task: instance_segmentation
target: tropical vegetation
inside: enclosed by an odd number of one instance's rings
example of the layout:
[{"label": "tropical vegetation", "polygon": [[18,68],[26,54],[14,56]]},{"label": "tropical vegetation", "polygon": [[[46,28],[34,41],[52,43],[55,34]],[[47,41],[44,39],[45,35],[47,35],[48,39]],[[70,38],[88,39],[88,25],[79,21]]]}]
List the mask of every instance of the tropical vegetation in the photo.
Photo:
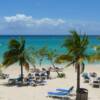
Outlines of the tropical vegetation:
[{"label": "tropical vegetation", "polygon": [[56,57],[57,59],[58,53],[57,55],[57,50],[56,49],[54,50],[48,50],[48,52],[46,54],[47,58],[50,62],[57,73],[59,78],[60,74],[56,69],[55,62]]},{"label": "tropical vegetation", "polygon": [[70,31],[71,35],[72,36],[70,36],[66,39],[65,40],[63,46],[64,47],[65,47],[68,52],[66,52],[66,54],[61,55],[57,58],[56,62],[60,62],[58,63],[65,61],[71,62],[66,66],[70,66],[72,64],[74,65],[77,72],[77,98],[75,99],[79,100],[78,98],[78,94],[80,91],[80,78],[81,68],[83,73],[84,69],[84,64],[85,66],[84,61],[84,60],[88,59],[89,56],[86,52],[89,42],[88,37],[85,33],[83,36],[80,36],[78,32],[76,30],[72,30]]},{"label": "tropical vegetation", "polygon": [[7,50],[4,54],[4,55],[3,59],[4,57],[3,61],[3,65],[6,67],[8,67],[8,66],[17,62],[19,62],[19,64],[21,67],[21,80],[23,83],[23,68],[24,66],[26,70],[29,70],[29,66],[25,53],[25,40],[21,38],[19,41],[15,39],[11,39],[9,42],[8,47],[8,52]]}]

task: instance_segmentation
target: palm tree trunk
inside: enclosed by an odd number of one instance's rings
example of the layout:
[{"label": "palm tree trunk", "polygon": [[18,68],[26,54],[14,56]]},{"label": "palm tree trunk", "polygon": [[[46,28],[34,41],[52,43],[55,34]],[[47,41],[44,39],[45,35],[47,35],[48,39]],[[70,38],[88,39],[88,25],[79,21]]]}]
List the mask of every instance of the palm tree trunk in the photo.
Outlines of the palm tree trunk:
[{"label": "palm tree trunk", "polygon": [[[51,63],[54,69],[56,69],[55,65],[52,60]],[[57,72],[58,76],[60,76],[59,72],[56,70],[55,71]]]},{"label": "palm tree trunk", "polygon": [[77,69],[77,88],[76,92],[77,92],[76,100],[79,100],[80,96],[79,97],[80,87],[80,64],[79,63],[75,64],[75,65]]},{"label": "palm tree trunk", "polygon": [[23,84],[23,65],[21,60],[20,60],[21,72],[21,80]]},{"label": "palm tree trunk", "polygon": [[79,91],[80,87],[80,64],[78,63],[76,64],[77,68],[77,93]]},{"label": "palm tree trunk", "polygon": [[40,60],[40,67],[41,67],[43,59],[42,57]]},{"label": "palm tree trunk", "polygon": [[36,68],[36,66],[37,65],[33,64],[33,67]]}]

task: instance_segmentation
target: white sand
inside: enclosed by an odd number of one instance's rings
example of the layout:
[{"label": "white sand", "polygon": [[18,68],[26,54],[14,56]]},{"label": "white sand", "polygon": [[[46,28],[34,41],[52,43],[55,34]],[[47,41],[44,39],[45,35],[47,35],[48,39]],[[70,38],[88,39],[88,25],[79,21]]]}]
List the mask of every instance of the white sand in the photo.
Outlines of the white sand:
[{"label": "white sand", "polygon": [[[44,86],[38,86],[34,87],[30,86],[16,87],[18,86],[9,87],[2,85],[4,83],[8,81],[6,80],[0,80],[0,100],[54,100],[51,98],[47,97],[48,90],[49,91],[53,91],[57,88],[64,88],[69,87],[73,85],[75,87],[73,93],[74,94],[75,94],[76,84],[76,75],[75,71],[73,67],[69,67],[64,70],[64,71],[66,74],[66,78],[61,79],[59,78],[48,80],[47,79],[47,84]],[[88,83],[84,83],[82,79],[81,80],[81,87],[84,88],[88,89],[88,94],[89,100],[100,100],[100,88],[94,88],[90,85]],[[85,72],[96,72],[100,77],[100,65],[87,65],[85,69]],[[12,75],[18,75],[20,72],[20,67],[16,65],[12,66],[11,66],[7,69],[4,72],[8,73]],[[75,96],[71,96],[72,100],[75,100]],[[56,73],[52,73],[52,76],[56,75]]]}]

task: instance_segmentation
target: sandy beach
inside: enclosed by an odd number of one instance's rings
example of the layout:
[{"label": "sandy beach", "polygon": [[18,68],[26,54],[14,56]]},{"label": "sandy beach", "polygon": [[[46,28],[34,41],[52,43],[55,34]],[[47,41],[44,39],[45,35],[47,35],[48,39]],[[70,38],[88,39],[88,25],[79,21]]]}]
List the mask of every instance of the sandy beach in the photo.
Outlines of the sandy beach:
[{"label": "sandy beach", "polygon": [[[67,88],[73,86],[74,86],[74,89],[72,93],[74,95],[70,96],[71,99],[69,100],[75,100],[76,95],[75,91],[76,87],[76,74],[74,69],[72,65],[71,67],[69,67],[64,69],[64,74],[65,72],[66,76],[65,78],[55,78],[57,74],[54,72],[51,73],[51,77],[54,79],[48,80],[47,79],[47,83],[43,86],[38,86],[34,87],[30,86],[24,86],[20,87],[14,86],[9,87],[4,85],[8,80],[7,79],[5,80],[0,79],[0,100],[53,100],[53,98],[51,98],[47,97],[47,93],[50,91],[55,91],[56,88]],[[81,87],[84,88],[88,89],[88,100],[100,100],[100,88],[94,88],[90,85],[88,84],[90,83],[84,83],[82,77],[81,78]],[[99,77],[100,75],[100,64],[89,64],[91,65],[86,65],[85,70],[85,72],[96,72]],[[16,75],[20,74],[18,72],[18,69],[20,73],[20,66],[19,68],[16,64],[15,68],[14,66],[11,66],[7,69],[4,72],[15,75],[16,73]]]}]

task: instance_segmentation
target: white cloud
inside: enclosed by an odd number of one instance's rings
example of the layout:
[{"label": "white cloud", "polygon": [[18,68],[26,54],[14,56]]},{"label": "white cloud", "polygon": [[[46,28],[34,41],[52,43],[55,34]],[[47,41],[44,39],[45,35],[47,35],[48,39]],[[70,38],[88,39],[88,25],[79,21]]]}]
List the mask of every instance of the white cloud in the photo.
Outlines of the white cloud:
[{"label": "white cloud", "polygon": [[35,24],[40,24],[38,25],[45,24],[52,25],[56,26],[62,24],[66,23],[65,22],[64,20],[60,19],[52,19],[48,18],[44,18],[42,19],[33,21],[37,23]]},{"label": "white cloud", "polygon": [[28,25],[26,26],[37,25],[53,25],[55,26],[66,23],[63,21],[65,20],[59,19],[55,19],[45,18],[37,19],[33,19],[32,16],[27,16],[23,14],[18,14],[15,16],[5,16],[4,18],[6,22],[10,23],[14,23],[14,22],[18,23],[22,23]]},{"label": "white cloud", "polygon": [[0,21],[0,33],[9,34],[22,34],[20,33],[25,34],[67,34],[70,29],[75,29],[82,30],[89,33],[90,32],[97,32],[99,35],[100,29],[100,23],[96,22],[82,21],[75,20],[77,21],[73,20],[67,20],[60,18],[56,19],[50,18],[44,18],[36,19],[31,16],[28,16],[24,14],[17,14],[14,16],[6,16],[2,19]]},{"label": "white cloud", "polygon": [[23,14],[18,14],[15,16],[5,16],[4,18],[7,22],[11,22],[24,21],[32,21],[32,16],[27,16]]}]

